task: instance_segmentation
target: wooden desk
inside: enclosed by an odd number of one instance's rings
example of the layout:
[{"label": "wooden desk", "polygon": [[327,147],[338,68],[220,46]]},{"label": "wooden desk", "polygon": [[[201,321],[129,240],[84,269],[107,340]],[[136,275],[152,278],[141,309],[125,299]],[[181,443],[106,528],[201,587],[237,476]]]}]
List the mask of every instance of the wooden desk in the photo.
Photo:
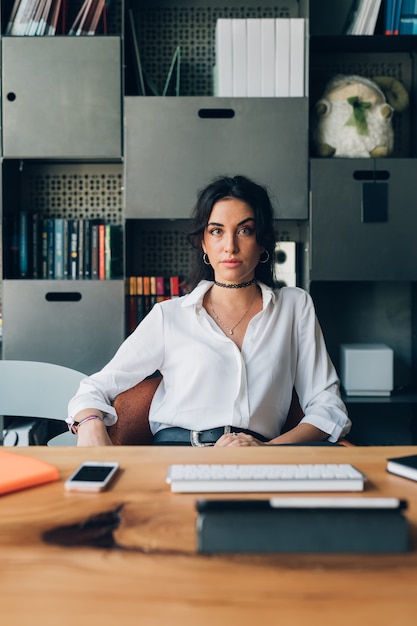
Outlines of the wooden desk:
[{"label": "wooden desk", "polygon": [[[206,626],[240,625],[330,626],[414,626],[417,622],[417,483],[385,473],[386,457],[417,453],[417,447],[340,448],[336,447],[285,447],[240,449],[127,447],[121,448],[56,448],[33,447],[12,449],[16,453],[36,456],[58,465],[62,481],[0,497],[0,616],[4,626],[27,626],[32,623],[47,626],[134,626]],[[409,500],[408,516],[412,523],[413,552],[405,555],[259,555],[213,556],[197,555],[195,549],[195,495],[172,494],[164,481],[168,464],[183,462],[352,462],[370,478],[365,495],[391,495]],[[42,532],[53,527],[75,523],[97,513],[114,509],[120,503],[124,503],[122,524],[114,534],[119,544],[135,547],[137,551],[83,547],[63,547],[43,543]],[[95,495],[64,492],[63,482],[82,460],[120,460],[122,471],[110,491]]]}]

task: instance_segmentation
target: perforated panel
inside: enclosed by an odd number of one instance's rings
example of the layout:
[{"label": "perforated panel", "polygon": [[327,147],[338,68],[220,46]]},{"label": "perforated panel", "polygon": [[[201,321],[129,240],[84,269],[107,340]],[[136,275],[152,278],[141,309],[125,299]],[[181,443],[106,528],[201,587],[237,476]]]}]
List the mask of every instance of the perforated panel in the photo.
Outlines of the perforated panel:
[{"label": "perforated panel", "polygon": [[51,164],[25,164],[22,174],[21,197],[21,203],[22,209],[41,214],[45,217],[57,217],[79,219],[91,219],[98,218],[105,219],[107,223],[122,224],[123,219],[123,179],[122,164],[67,164],[63,165]]},{"label": "perforated panel", "polygon": [[[127,220],[127,266],[126,271],[127,275],[179,275],[183,277],[187,276],[193,250],[185,237],[190,227],[189,220]],[[300,241],[301,234],[298,225],[290,222],[275,223],[275,231],[276,239],[280,241]]]},{"label": "perforated panel", "polygon": [[258,6],[247,7],[240,5],[233,7],[221,7],[199,6],[192,7],[178,6],[158,6],[134,7],[135,20],[139,41],[141,61],[147,78],[155,84],[159,94],[162,93],[176,47],[181,46],[181,78],[180,95],[189,96],[197,96],[212,95],[213,91],[212,76],[215,59],[215,26],[217,18],[240,18],[297,17],[298,4],[289,2],[284,5],[272,7]]}]

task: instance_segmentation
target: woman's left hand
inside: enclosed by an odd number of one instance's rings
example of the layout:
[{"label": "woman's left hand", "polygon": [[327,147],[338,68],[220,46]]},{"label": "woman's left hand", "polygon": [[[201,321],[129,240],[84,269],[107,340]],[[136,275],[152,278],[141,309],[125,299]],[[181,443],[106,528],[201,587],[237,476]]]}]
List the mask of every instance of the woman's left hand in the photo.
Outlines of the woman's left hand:
[{"label": "woman's left hand", "polygon": [[225,434],[220,437],[215,444],[215,446],[220,447],[239,447],[258,446],[262,446],[266,444],[258,440],[252,436],[244,433],[238,433],[234,432],[234,433]]}]

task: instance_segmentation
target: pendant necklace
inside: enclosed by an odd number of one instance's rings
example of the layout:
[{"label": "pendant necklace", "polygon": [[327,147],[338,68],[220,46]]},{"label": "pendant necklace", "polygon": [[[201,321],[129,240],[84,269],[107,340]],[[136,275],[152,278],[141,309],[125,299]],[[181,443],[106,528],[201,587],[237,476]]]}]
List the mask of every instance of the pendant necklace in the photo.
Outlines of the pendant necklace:
[{"label": "pendant necklace", "polygon": [[223,322],[215,311],[210,303],[209,306],[213,319],[226,330],[228,335],[232,336],[234,333],[234,331],[237,327],[243,320],[249,312],[253,305],[255,301],[258,294],[256,290],[255,296],[252,301],[249,307],[235,325],[230,328]]}]

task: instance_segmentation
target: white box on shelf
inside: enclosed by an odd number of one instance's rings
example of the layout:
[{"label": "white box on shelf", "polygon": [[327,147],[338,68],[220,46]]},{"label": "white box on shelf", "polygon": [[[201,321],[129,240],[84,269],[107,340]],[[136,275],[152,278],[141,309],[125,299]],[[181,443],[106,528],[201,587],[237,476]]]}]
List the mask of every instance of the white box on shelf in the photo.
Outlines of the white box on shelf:
[{"label": "white box on shelf", "polygon": [[384,344],[368,343],[357,343],[355,344],[342,344],[340,347],[340,372],[341,382],[347,396],[389,396],[393,388],[393,349]]}]

